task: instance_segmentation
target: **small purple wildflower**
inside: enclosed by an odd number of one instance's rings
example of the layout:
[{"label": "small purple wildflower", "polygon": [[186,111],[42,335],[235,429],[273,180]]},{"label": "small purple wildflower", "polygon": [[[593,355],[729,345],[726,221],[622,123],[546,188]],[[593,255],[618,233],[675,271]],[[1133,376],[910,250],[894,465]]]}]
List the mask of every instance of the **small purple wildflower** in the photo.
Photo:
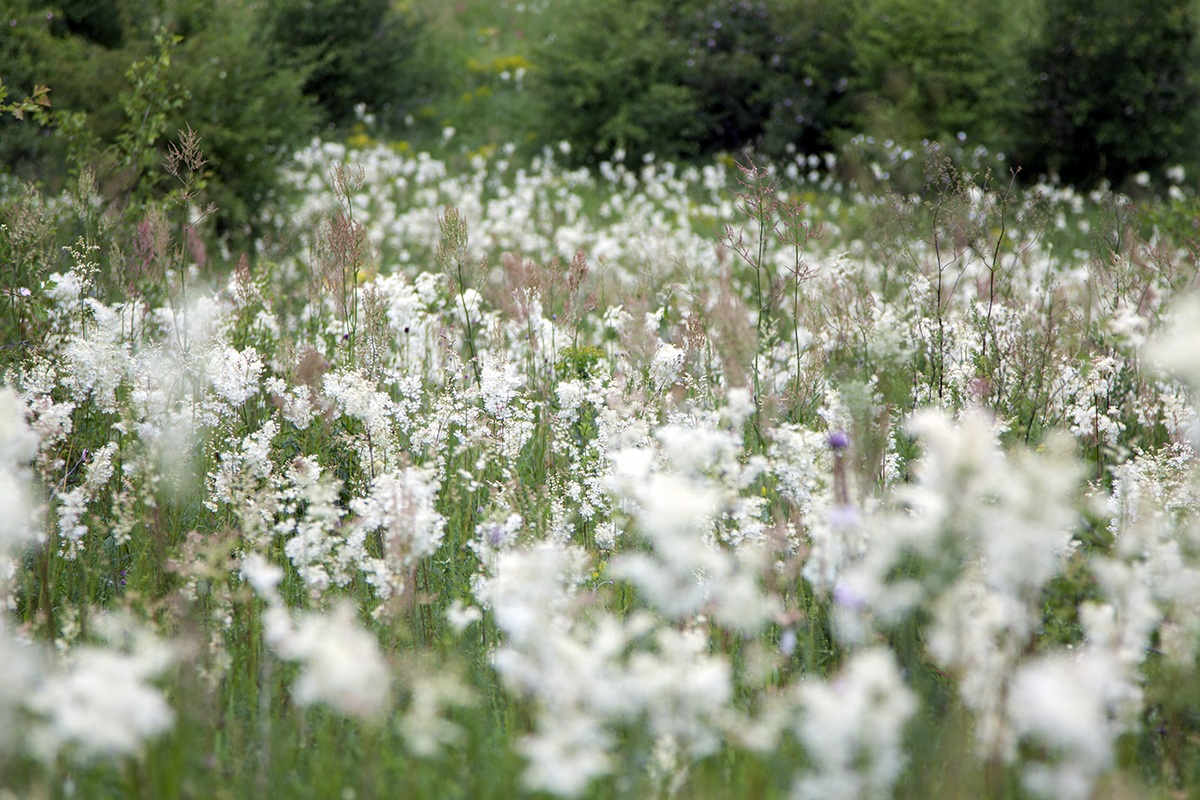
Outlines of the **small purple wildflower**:
[{"label": "small purple wildflower", "polygon": [[835,506],[830,510],[828,519],[830,526],[836,530],[845,530],[855,528],[859,521],[857,509],[853,506],[847,503],[843,503]]},{"label": "small purple wildflower", "polygon": [[839,429],[829,433],[827,439],[827,443],[830,448],[836,452],[840,452],[846,449],[849,445],[849,438],[844,430]]},{"label": "small purple wildflower", "polygon": [[835,587],[833,592],[835,603],[841,607],[856,611],[861,610],[866,606],[866,599],[860,591],[840,581]]}]

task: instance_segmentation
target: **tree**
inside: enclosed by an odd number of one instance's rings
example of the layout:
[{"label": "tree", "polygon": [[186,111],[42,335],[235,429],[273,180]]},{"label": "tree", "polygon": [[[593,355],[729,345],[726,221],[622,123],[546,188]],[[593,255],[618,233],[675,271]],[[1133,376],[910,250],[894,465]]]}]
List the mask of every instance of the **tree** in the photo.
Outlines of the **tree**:
[{"label": "tree", "polygon": [[1192,68],[1195,51],[1195,23],[1190,0],[1048,0],[1041,34],[1030,50],[1029,61],[1034,79],[1030,101],[1021,121],[1022,137],[1017,156],[1033,172],[1052,172],[1068,183],[1087,184],[1106,178],[1117,185],[1139,171],[1156,171],[1183,157],[1194,140],[1195,109],[1199,98]]}]

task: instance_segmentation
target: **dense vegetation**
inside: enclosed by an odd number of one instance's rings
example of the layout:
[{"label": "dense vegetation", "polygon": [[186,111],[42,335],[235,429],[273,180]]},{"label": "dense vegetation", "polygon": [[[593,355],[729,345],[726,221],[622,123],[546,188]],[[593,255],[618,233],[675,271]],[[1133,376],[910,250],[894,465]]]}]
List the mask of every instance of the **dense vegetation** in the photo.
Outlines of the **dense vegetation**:
[{"label": "dense vegetation", "polygon": [[1020,3],[867,0],[385,3],[81,0],[54,5],[8,0],[0,61],[0,667],[0,795],[49,798],[324,797],[865,798],[1177,798],[1200,783],[1200,517],[1199,202],[1195,188],[1191,3],[1060,0]]}]

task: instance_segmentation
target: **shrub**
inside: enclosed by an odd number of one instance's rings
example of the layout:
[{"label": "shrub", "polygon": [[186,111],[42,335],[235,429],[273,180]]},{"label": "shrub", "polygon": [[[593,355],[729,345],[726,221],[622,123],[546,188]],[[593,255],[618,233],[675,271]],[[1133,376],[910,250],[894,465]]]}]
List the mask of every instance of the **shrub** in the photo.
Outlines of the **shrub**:
[{"label": "shrub", "polygon": [[1067,183],[1090,183],[1106,177],[1117,184],[1141,170],[1155,172],[1184,156],[1194,142],[1197,89],[1192,71],[1196,24],[1190,0],[1049,0],[1039,38],[1030,46],[1029,59],[1035,79],[1026,112],[1022,115],[1021,160],[1034,171],[1057,173]]},{"label": "shrub", "polygon": [[276,191],[275,166],[312,128],[315,117],[302,91],[304,70],[278,70],[279,55],[263,34],[265,24],[255,5],[226,0],[213,3],[171,2],[152,15],[149,8],[122,5],[122,35],[92,25],[103,3],[71,3],[66,7],[79,17],[48,11],[40,4],[16,0],[6,38],[0,41],[0,63],[5,63],[4,81],[20,90],[35,83],[51,86],[51,129],[0,121],[0,162],[21,177],[42,182],[51,192],[63,187],[71,170],[88,164],[103,177],[103,191],[122,206],[137,198],[151,199],[171,189],[159,167],[166,143],[188,126],[200,132],[208,158],[206,190],[219,207],[217,222],[222,232],[250,233],[262,223],[261,210]]},{"label": "shrub", "polygon": [[326,122],[341,126],[354,121],[354,107],[361,103],[372,109],[382,122],[402,116],[405,106],[417,97],[428,80],[415,54],[424,29],[419,18],[407,4],[394,3],[389,0],[269,0],[266,4],[266,16],[272,40],[279,49],[284,63],[295,63],[308,72],[303,91],[315,100]]},{"label": "shrub", "polygon": [[277,50],[262,40],[264,23],[253,6],[232,0],[202,4],[197,24],[179,45],[172,76],[187,93],[181,106],[171,116],[167,134],[173,139],[177,131],[189,126],[201,135],[211,177],[206,194],[218,207],[216,220],[219,232],[249,239],[267,223],[261,213],[265,206],[278,199],[280,185],[276,172],[293,147],[306,141],[317,117],[312,101],[303,94],[304,70],[279,70]]},{"label": "shrub", "polygon": [[1017,55],[1014,36],[1024,18],[1020,3],[1015,6],[953,0],[866,0],[852,28],[856,74],[852,87],[855,97],[855,114],[858,131],[913,144],[925,140],[947,141],[962,132],[994,142],[1003,138],[1000,128],[1006,109],[1018,102]]},{"label": "shrub", "polygon": [[807,153],[830,149],[832,132],[847,123],[843,102],[853,68],[851,42],[843,35],[852,19],[853,4],[830,4],[808,0],[754,3],[713,1],[691,4],[678,22],[679,34],[687,47],[689,68],[682,78],[700,100],[706,129],[700,147],[704,150],[731,150],[750,145],[779,154],[790,144]]},{"label": "shrub", "polygon": [[575,157],[582,160],[624,149],[634,156],[652,150],[663,156],[691,155],[702,132],[697,115],[701,105],[692,90],[682,84],[687,57],[680,43],[664,25],[663,4],[654,0],[602,0],[581,8],[578,16],[535,56],[536,71],[530,75],[529,86],[541,99],[541,130],[545,138],[565,139],[575,147]]},{"label": "shrub", "polygon": [[851,18],[846,7],[807,0],[777,0],[756,3],[721,0],[640,0],[634,4],[606,1],[590,5],[539,52],[529,88],[540,97],[543,139],[564,138],[576,147],[576,156],[584,160],[623,149],[634,157],[652,151],[661,156],[687,156],[755,145],[780,153],[789,143],[809,152],[827,149],[834,130],[844,124],[841,105],[851,65],[849,45],[841,34]]}]

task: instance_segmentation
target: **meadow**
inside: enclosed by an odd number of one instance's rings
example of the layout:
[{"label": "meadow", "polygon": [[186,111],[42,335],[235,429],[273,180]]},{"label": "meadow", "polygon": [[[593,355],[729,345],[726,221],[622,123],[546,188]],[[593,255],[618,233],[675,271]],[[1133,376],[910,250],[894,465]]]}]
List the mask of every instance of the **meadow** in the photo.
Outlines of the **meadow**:
[{"label": "meadow", "polygon": [[117,208],[97,174],[82,167],[61,194],[0,177],[0,798],[671,798],[1164,800],[1189,796],[1200,783],[1200,463],[1200,315],[1196,181],[1181,167],[1137,177],[1128,193],[1020,180],[1004,157],[966,138],[914,148],[858,136],[838,152],[767,158],[744,151],[685,161],[622,153],[579,167],[567,142],[539,149],[505,135],[526,111],[517,29],[537,34],[545,4],[482,4],[499,16],[463,28],[464,90],[417,114],[407,139],[383,133],[364,107],[349,135],[315,139],[288,158],[271,226],[243,252],[210,235],[204,129],[177,131],[162,159],[174,190],[157,201]]},{"label": "meadow", "polygon": [[596,170],[564,169],[551,149],[526,162],[463,152],[449,131],[434,152],[313,141],[287,174],[306,199],[291,219],[304,246],[279,259],[265,245],[217,282],[186,205],[147,216],[121,249],[86,186],[56,199],[19,189],[6,222],[11,256],[27,276],[52,263],[55,232],[81,231],[61,270],[5,290],[10,330],[19,334],[4,389],[5,598],[4,782],[15,796],[509,797],[524,792],[569,797],[1169,797],[1194,779],[1198,569],[1195,509],[1196,266],[1192,252],[1168,235],[1192,201],[1180,187],[1158,206],[1049,186],[1019,193],[984,167],[986,152],[894,152],[873,173],[918,169],[922,191],[901,197],[841,181],[832,157],[771,164],[602,163]]}]

